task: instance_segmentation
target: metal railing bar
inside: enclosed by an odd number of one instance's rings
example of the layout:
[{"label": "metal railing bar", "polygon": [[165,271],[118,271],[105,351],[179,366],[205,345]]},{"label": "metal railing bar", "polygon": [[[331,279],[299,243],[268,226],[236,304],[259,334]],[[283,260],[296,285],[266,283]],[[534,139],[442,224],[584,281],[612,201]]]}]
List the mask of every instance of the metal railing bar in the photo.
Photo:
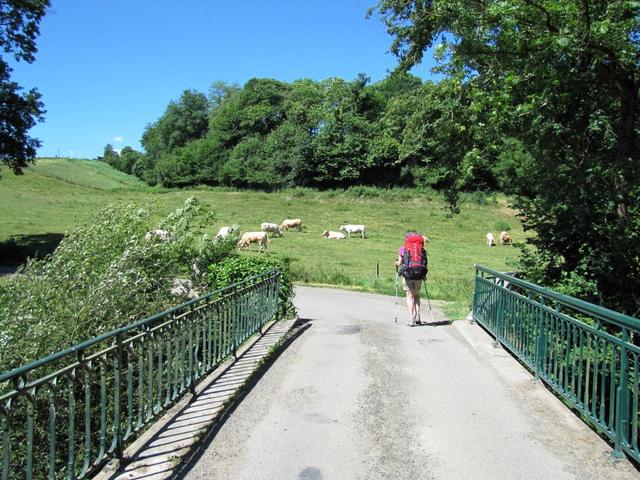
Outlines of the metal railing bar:
[{"label": "metal railing bar", "polygon": [[608,322],[613,322],[625,327],[640,330],[640,320],[630,316],[568,296],[561,294],[517,278],[497,271],[481,265],[475,265],[476,270],[507,280],[512,284],[532,291],[551,299],[557,302],[571,307],[580,312],[597,317]]},{"label": "metal railing bar", "polygon": [[[119,328],[110,331],[81,343],[10,371],[0,374],[0,383],[8,381],[14,378],[22,376],[32,370],[70,355],[79,353],[102,341],[124,334],[134,329],[148,325],[159,319],[185,308],[195,303],[201,302],[210,298],[214,295],[233,289],[238,285],[242,286],[250,283],[260,278],[269,276],[274,274],[271,271],[263,274],[253,276],[228,287],[208,293],[201,297],[186,302],[180,305]],[[245,290],[250,287],[244,287]]]}]

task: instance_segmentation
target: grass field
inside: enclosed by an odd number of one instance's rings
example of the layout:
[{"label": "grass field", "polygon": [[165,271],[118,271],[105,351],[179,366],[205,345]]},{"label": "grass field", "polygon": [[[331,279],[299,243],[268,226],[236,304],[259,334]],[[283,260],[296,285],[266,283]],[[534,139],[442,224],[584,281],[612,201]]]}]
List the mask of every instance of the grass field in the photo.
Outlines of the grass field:
[{"label": "grass field", "polygon": [[[502,230],[510,230],[516,242],[524,239],[520,223],[504,197],[489,197],[479,194],[468,195],[462,204],[460,214],[449,219],[442,196],[435,192],[421,192],[405,189],[384,190],[364,187],[341,191],[320,192],[309,189],[293,189],[275,193],[205,189],[181,190],[155,189],[102,163],[87,160],[41,159],[22,176],[15,176],[6,169],[0,170],[0,206],[2,213],[0,228],[0,262],[6,262],[14,251],[45,251],[55,246],[65,232],[81,222],[88,222],[108,203],[133,203],[149,208],[158,218],[179,206],[191,195],[215,210],[216,220],[211,226],[212,236],[221,225],[238,224],[242,231],[259,230],[261,221],[279,222],[284,218],[302,218],[305,226],[302,232],[291,231],[269,243],[268,255],[278,256],[288,264],[297,283],[331,285],[394,294],[395,271],[393,261],[406,229],[417,229],[431,239],[428,287],[430,299],[446,301],[445,310],[455,319],[468,314],[471,297],[474,264],[479,263],[501,270],[510,269],[519,251],[509,246],[488,248],[485,243],[485,233],[493,230],[495,237]],[[368,227],[365,241],[355,237],[344,241],[330,241],[320,235],[324,229],[336,230],[344,223],[363,223]]]}]

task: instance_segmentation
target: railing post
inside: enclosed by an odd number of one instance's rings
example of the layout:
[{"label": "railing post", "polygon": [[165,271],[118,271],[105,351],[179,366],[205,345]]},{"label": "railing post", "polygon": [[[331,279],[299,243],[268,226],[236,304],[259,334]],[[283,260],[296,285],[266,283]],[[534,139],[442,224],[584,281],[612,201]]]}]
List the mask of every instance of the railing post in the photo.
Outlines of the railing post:
[{"label": "railing post", "polygon": [[116,337],[116,373],[114,383],[115,390],[114,397],[114,415],[115,423],[114,427],[115,443],[115,452],[117,457],[121,463],[123,462],[124,452],[122,443],[121,420],[121,397],[120,392],[121,388],[122,366],[122,352],[123,348],[122,339],[122,335],[120,332]]},{"label": "railing post", "polygon": [[475,271],[474,280],[474,285],[472,299],[472,309],[470,322],[472,325],[476,323],[475,319],[475,315],[477,306],[478,286],[478,280],[479,272],[476,264],[474,267]]},{"label": "railing post", "polygon": [[195,366],[194,351],[193,332],[194,326],[194,319],[195,315],[194,310],[194,305],[193,302],[190,306],[190,311],[188,324],[189,326],[189,378],[189,385],[191,394],[195,397],[196,392],[195,385],[195,375],[194,370]]},{"label": "railing post", "polygon": [[3,449],[2,456],[2,480],[8,480],[10,471],[9,469],[11,461],[11,424],[10,420],[11,410],[11,399],[8,399],[4,405],[0,406],[2,410],[2,414],[0,417],[0,427],[2,427],[2,445]]},{"label": "railing post", "polygon": [[536,381],[540,379],[540,372],[542,368],[542,364],[544,357],[544,347],[546,336],[545,337],[544,320],[544,312],[545,302],[544,297],[540,297],[540,301],[541,307],[539,307],[539,312],[537,324],[536,353],[535,366],[535,379]]},{"label": "railing post", "polygon": [[277,318],[280,297],[279,296],[281,285],[281,280],[282,272],[278,271],[275,277],[274,305],[273,309],[274,309],[273,315]]},{"label": "railing post", "polygon": [[500,287],[500,283],[496,283],[496,290],[498,294],[497,318],[496,325],[495,340],[492,347],[497,348],[501,346],[500,340],[503,333],[504,327],[504,293]]},{"label": "railing post", "polygon": [[622,337],[623,343],[621,347],[620,376],[619,374],[620,382],[616,394],[616,411],[614,449],[612,453],[613,460],[618,460],[625,457],[622,447],[627,438],[627,431],[629,424],[628,393],[628,359],[626,346],[629,341],[629,330],[624,327]]}]

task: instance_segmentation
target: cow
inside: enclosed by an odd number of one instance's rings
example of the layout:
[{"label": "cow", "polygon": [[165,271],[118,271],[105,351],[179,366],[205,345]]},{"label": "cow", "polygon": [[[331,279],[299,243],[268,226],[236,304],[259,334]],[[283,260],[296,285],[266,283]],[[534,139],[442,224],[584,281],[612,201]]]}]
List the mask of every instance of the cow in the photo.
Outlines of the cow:
[{"label": "cow", "polygon": [[334,231],[326,231],[326,230],[321,234],[328,239],[334,239],[338,240],[341,239],[346,239],[346,237],[343,233]]},{"label": "cow", "polygon": [[237,229],[232,226],[224,226],[219,229],[219,230],[215,237],[217,239],[221,240],[227,237],[233,233]]},{"label": "cow", "polygon": [[283,232],[289,229],[294,227],[298,229],[298,231],[301,231],[302,227],[302,223],[301,219],[286,219],[281,222],[280,228]]},{"label": "cow", "polygon": [[348,225],[344,225],[340,226],[340,231],[345,231],[350,239],[351,233],[358,233],[360,234],[362,239],[366,238],[365,237],[365,225],[354,225],[350,224]]},{"label": "cow", "polygon": [[267,249],[268,238],[266,233],[261,231],[262,232],[247,232],[243,233],[240,239],[237,244],[238,248],[243,248],[247,247],[251,251],[251,243],[257,243],[260,245],[259,252]]},{"label": "cow", "polygon": [[499,236],[500,244],[503,245],[512,245],[512,238],[507,231],[502,231]]},{"label": "cow", "polygon": [[282,230],[279,225],[278,225],[274,223],[269,223],[265,222],[261,224],[261,231],[262,231],[266,233],[272,232],[273,236],[277,236],[281,237],[283,234]]},{"label": "cow", "polygon": [[486,241],[488,246],[490,247],[495,246],[494,237],[492,233],[490,232],[489,231],[486,235]]}]

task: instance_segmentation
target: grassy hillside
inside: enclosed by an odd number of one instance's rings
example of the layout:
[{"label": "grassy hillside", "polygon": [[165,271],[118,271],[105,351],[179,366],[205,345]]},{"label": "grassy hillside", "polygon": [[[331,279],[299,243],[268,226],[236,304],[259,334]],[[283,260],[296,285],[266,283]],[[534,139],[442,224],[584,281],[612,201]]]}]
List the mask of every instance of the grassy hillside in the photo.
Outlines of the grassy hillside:
[{"label": "grassy hillside", "polygon": [[[302,218],[305,225],[303,232],[292,231],[269,242],[269,253],[288,262],[298,282],[343,286],[394,294],[395,271],[392,263],[406,230],[415,229],[430,237],[430,271],[428,285],[430,298],[451,302],[446,310],[457,318],[467,313],[471,294],[474,263],[482,263],[498,269],[508,269],[518,250],[511,247],[488,248],[484,242],[487,231],[510,230],[516,242],[523,239],[521,225],[507,206],[506,199],[470,194],[461,206],[461,214],[447,218],[444,201],[438,193],[402,189],[384,190],[362,187],[343,192],[296,189],[276,193],[227,191],[223,189],[176,190],[152,189],[135,179],[114,170],[106,164],[93,161],[46,159],[25,170],[25,175],[17,177],[5,169],[0,180],[0,207],[3,216],[0,228],[0,263],[19,251],[53,248],[65,232],[79,222],[91,221],[93,215],[108,203],[134,203],[147,207],[159,217],[176,208],[189,196],[195,196],[215,211],[217,219],[211,226],[212,236],[221,225],[238,224],[242,231],[259,230],[261,221],[279,222],[284,218]],[[344,223],[364,223],[367,227],[367,239],[352,238],[345,241],[330,241],[320,235],[326,229],[336,230]]]},{"label": "grassy hillside", "polygon": [[48,159],[44,158],[37,161],[36,165],[27,169],[27,173],[37,175],[67,183],[73,185],[103,190],[111,190],[123,188],[144,188],[146,184],[135,177],[111,168],[107,163],[91,160],[65,159]]},{"label": "grassy hillside", "polygon": [[[58,243],[63,233],[81,221],[86,221],[91,214],[113,200],[125,200],[129,191],[143,192],[147,188],[144,183],[135,178],[117,171],[105,163],[88,160],[54,159],[39,159],[36,164],[24,170],[24,175],[16,176],[6,168],[0,168],[0,206],[2,213],[2,222],[0,222],[0,242],[6,242],[0,248],[0,261],[10,261],[20,257],[21,252],[32,254],[38,250],[47,250]],[[9,237],[14,241],[7,244]]]}]

